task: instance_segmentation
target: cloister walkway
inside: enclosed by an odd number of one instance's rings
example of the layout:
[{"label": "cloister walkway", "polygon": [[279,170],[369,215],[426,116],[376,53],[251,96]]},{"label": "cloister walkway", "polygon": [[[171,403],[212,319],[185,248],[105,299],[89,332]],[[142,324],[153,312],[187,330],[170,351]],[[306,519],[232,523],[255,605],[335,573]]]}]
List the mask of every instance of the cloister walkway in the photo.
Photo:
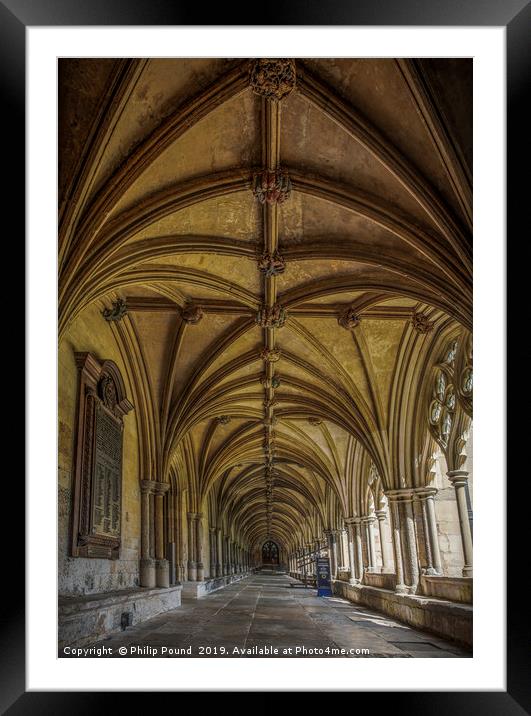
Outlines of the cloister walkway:
[{"label": "cloister walkway", "polygon": [[336,597],[318,598],[315,589],[305,588],[289,576],[257,573],[199,600],[185,599],[180,608],[167,612],[109,637],[93,646],[108,647],[108,657],[220,657],[224,658],[283,657],[351,657],[355,658],[466,657],[471,655],[456,645],[437,637],[411,628],[366,608]]}]

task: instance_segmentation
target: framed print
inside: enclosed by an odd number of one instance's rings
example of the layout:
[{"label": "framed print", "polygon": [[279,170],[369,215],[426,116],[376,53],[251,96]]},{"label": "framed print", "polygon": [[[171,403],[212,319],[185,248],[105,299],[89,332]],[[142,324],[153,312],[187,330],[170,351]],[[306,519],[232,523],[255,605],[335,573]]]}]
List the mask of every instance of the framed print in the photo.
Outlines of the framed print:
[{"label": "framed print", "polygon": [[[529,6],[522,2],[492,8],[483,3],[378,7],[285,7],[274,17],[232,19],[231,12],[215,8],[206,26],[192,7],[137,2],[125,13],[112,3],[86,11],[79,3],[29,5],[13,1],[1,4],[4,63],[12,168],[27,155],[28,419],[26,622],[16,606],[6,631],[4,708],[13,714],[101,707],[107,695],[94,694],[79,708],[77,696],[100,691],[363,691],[402,701],[422,714],[437,697],[438,709],[522,714],[528,704],[526,627],[516,584],[506,625],[506,584],[515,580],[521,518],[506,495],[505,394],[505,130],[515,155],[508,169],[523,161],[520,106],[527,83]],[[524,205],[521,186],[510,177],[509,214]],[[22,136],[24,95],[28,134]]]}]

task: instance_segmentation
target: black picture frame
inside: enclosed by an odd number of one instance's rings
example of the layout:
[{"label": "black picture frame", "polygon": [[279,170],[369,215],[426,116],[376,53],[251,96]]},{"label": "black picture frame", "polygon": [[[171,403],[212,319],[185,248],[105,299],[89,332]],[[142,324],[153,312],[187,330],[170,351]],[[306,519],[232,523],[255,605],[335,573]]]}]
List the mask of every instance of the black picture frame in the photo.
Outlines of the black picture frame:
[{"label": "black picture frame", "polygon": [[[527,192],[529,168],[528,113],[525,109],[526,91],[530,75],[530,50],[531,6],[528,0],[372,0],[323,2],[301,0],[265,5],[255,5],[243,11],[240,5],[214,4],[204,5],[176,0],[90,0],[0,0],[0,64],[4,133],[4,159],[9,170],[9,181],[4,189],[4,204],[19,220],[15,227],[17,241],[9,236],[11,246],[24,246],[22,231],[25,201],[25,120],[25,31],[28,26],[272,25],[431,26],[502,26],[506,28],[507,52],[507,242],[511,234],[514,246],[519,239],[527,245],[528,223],[521,222],[525,234],[517,234],[519,220],[529,203]],[[529,569],[520,546],[528,541],[527,535],[518,535],[529,503],[529,479],[515,464],[512,483],[508,483],[507,624],[507,692],[378,692],[377,709],[390,708],[396,713],[442,715],[471,714],[515,716],[530,712],[529,647],[531,643],[523,569]],[[24,564],[11,554],[7,559],[11,576],[3,588],[7,603],[2,616],[0,662],[0,708],[13,716],[21,714],[107,713],[123,695],[110,692],[25,692]],[[507,433],[507,456],[525,443],[524,422],[516,417]],[[514,271],[513,286],[522,285],[526,263],[520,259],[518,249],[507,255],[509,265]],[[525,367],[531,356],[513,332],[513,343],[508,342],[509,355]],[[514,297],[507,296],[507,329],[518,323],[521,334],[520,304]],[[261,701],[262,709],[275,698],[275,694],[265,694]],[[507,389],[517,382],[515,373],[508,372]],[[137,709],[144,702],[144,694],[135,694]],[[22,486],[16,486],[17,501],[22,504]],[[493,575],[493,579],[503,579],[505,575]]]}]

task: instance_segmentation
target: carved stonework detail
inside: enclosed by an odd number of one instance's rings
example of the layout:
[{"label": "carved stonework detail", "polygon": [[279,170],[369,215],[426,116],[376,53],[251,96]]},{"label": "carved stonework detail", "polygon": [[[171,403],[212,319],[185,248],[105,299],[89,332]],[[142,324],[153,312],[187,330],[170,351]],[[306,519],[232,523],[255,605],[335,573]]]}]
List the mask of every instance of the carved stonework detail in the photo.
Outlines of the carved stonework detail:
[{"label": "carved stonework detail", "polygon": [[429,321],[428,317],[424,314],[417,312],[412,315],[411,322],[413,327],[418,333],[423,334],[427,334],[433,329],[434,323],[433,321]]},{"label": "carved stonework detail", "polygon": [[194,304],[189,304],[182,309],[181,314],[182,319],[188,324],[194,325],[200,322],[204,315],[203,309],[199,306]]},{"label": "carved stonework detail", "polygon": [[266,306],[262,306],[257,313],[256,322],[261,328],[279,328],[283,327],[287,318],[287,312],[280,304],[276,303],[272,307]]},{"label": "carved stonework detail", "polygon": [[78,412],[74,476],[71,556],[118,559],[121,542],[121,503],[122,481],[123,418],[133,407],[126,397],[122,377],[116,365],[111,361],[101,362],[89,353],[76,353],[75,358],[79,373]]},{"label": "carved stonework detail", "polygon": [[319,426],[323,423],[322,419],[314,416],[312,416],[308,418],[308,422],[312,425],[315,426]]},{"label": "carved stonework detail", "polygon": [[281,357],[281,351],[278,349],[273,349],[265,348],[260,351],[260,358],[264,361],[270,363],[274,363],[279,361]]},{"label": "carved stonework detail", "polygon": [[271,398],[273,399],[265,399],[263,404],[265,409],[267,410],[268,409],[271,407],[275,406],[277,402],[275,398]]},{"label": "carved stonework detail", "polygon": [[113,379],[110,375],[104,375],[100,381],[99,388],[99,393],[104,404],[110,411],[114,413],[118,402],[117,389]]},{"label": "carved stonework detail", "polygon": [[343,310],[338,318],[338,324],[347,330],[352,330],[360,324],[361,319],[358,313],[352,307],[348,307]]},{"label": "carved stonework detail", "polygon": [[230,423],[232,418],[228,415],[224,415],[217,417],[217,420],[220,425],[226,425]]},{"label": "carved stonework detail", "polygon": [[258,267],[260,272],[265,276],[274,276],[282,274],[285,270],[285,260],[277,250],[272,253],[265,251],[258,259]]},{"label": "carved stonework detail", "polygon": [[254,174],[252,186],[254,196],[263,204],[278,204],[282,203],[288,199],[290,195],[292,187],[290,178],[287,172],[281,169],[275,170],[264,170]]},{"label": "carved stonework detail", "polygon": [[280,377],[278,375],[274,375],[270,380],[265,373],[260,379],[261,384],[267,389],[272,388],[276,389],[276,388],[280,387],[281,381]]},{"label": "carved stonework detail", "polygon": [[274,58],[275,59],[257,59],[252,62],[250,68],[249,80],[252,90],[257,94],[273,101],[279,101],[292,92],[296,84],[296,72],[294,60]]},{"label": "carved stonework detail", "polygon": [[113,322],[120,321],[127,313],[127,307],[125,299],[119,298],[113,303],[111,308],[105,308],[102,312],[104,319],[109,322]]}]

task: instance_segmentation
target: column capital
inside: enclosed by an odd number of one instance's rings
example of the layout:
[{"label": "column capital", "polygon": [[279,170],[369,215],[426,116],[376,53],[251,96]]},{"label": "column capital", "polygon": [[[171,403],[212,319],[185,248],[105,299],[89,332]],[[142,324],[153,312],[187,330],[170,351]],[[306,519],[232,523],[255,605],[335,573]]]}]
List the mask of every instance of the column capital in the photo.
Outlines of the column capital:
[{"label": "column capital", "polygon": [[351,516],[344,518],[344,520],[345,524],[350,525],[355,524],[355,523],[358,518]]},{"label": "column capital", "polygon": [[209,529],[210,533],[214,534],[216,532],[217,528],[215,527],[209,527]]},{"label": "column capital", "polygon": [[159,482],[158,481],[153,483],[154,485],[153,490],[156,495],[164,495],[169,489],[171,484],[167,483]]},{"label": "column capital", "polygon": [[141,492],[144,494],[150,494],[155,493],[156,485],[161,484],[156,481],[148,480],[141,480],[140,482]]},{"label": "column capital", "polygon": [[394,490],[384,491],[384,493],[390,502],[408,502],[413,500],[414,488],[402,488]]},{"label": "column capital", "polygon": [[375,515],[378,520],[378,521],[382,522],[386,519],[387,513],[386,509],[375,510]]},{"label": "column capital", "polygon": [[191,511],[187,513],[188,518],[194,521],[198,519],[199,515],[198,513],[192,512]]},{"label": "column capital", "polygon": [[455,470],[453,471],[448,471],[447,474],[448,479],[452,483],[454,487],[462,486],[467,484],[468,480],[469,472],[462,470]]},{"label": "column capital", "polygon": [[434,497],[437,493],[439,489],[432,487],[421,487],[415,489],[414,492],[415,497],[422,500],[430,497]]},{"label": "column capital", "polygon": [[363,524],[372,524],[376,521],[376,517],[373,515],[365,515],[360,518],[360,522]]}]

